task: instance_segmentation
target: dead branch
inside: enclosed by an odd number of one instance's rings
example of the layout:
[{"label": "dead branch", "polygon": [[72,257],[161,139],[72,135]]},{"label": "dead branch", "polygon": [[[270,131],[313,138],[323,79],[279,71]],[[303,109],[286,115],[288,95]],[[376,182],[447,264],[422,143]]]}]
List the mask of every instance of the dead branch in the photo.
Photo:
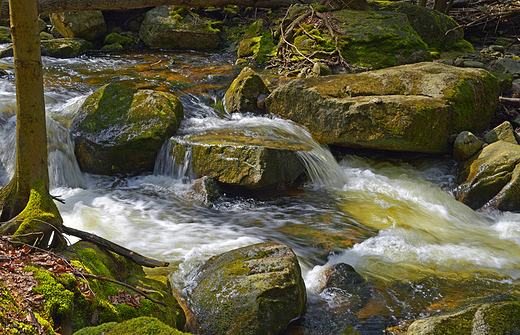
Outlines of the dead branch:
[{"label": "dead branch", "polygon": [[509,98],[500,96],[499,99],[499,103],[503,104],[504,105],[515,107],[520,107],[520,98]]},{"label": "dead branch", "polygon": [[141,290],[135,287],[130,285],[123,282],[108,278],[107,277],[90,274],[79,272],[73,272],[74,275],[88,278],[106,281],[116,284],[120,285],[136,292],[142,295],[147,299],[155,303],[168,307],[169,306],[165,303],[161,301],[155,299],[149,296],[148,294]]},{"label": "dead branch", "polygon": [[63,226],[61,231],[65,234],[72,235],[80,238],[80,239],[92,242],[108,250],[112,251],[129,259],[142,266],[153,268],[156,267],[167,267],[170,263],[152,259],[135,252],[129,249],[123,247],[117,244],[107,240],[94,234],[86,232],[76,229],[64,226]]}]

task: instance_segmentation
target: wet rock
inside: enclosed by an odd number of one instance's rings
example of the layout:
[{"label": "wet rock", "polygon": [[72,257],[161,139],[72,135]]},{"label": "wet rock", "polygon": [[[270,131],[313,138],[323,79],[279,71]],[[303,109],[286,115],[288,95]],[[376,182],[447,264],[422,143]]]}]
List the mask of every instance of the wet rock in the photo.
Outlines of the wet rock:
[{"label": "wet rock", "polygon": [[184,164],[185,157],[191,157],[191,168],[197,176],[211,176],[220,183],[231,186],[238,186],[251,189],[255,189],[279,186],[293,181],[304,173],[304,167],[297,155],[297,151],[311,149],[304,146],[251,137],[246,134],[241,134],[237,131],[221,130],[203,134],[190,135],[172,138],[172,155],[178,164]]},{"label": "wet rock", "polygon": [[327,268],[323,273],[323,280],[321,284],[317,289],[318,292],[321,292],[328,288],[338,288],[349,293],[356,293],[354,294],[366,293],[367,289],[367,282],[362,276],[358,274],[352,266],[344,263],[338,263]]},{"label": "wet rock", "polygon": [[[450,135],[466,130],[478,133],[488,128],[495,110],[498,105],[499,85],[497,79],[486,70],[458,68],[438,63],[427,62],[355,74],[336,75],[295,80],[286,85],[277,88],[266,100],[267,111],[305,126],[320,143],[362,148],[433,153],[451,153]],[[382,103],[372,103],[374,97],[381,97]]]},{"label": "wet rock", "polygon": [[456,193],[457,199],[474,209],[486,206],[494,207],[506,211],[520,211],[520,146],[512,143],[501,141],[497,141],[483,148],[481,152],[462,166],[460,172],[459,181],[461,184]]},{"label": "wet rock", "polygon": [[221,195],[219,186],[215,179],[211,177],[205,176],[204,177],[197,179],[192,183],[191,187],[194,192],[192,199],[205,206],[211,206],[213,202],[217,200]]},{"label": "wet rock", "polygon": [[260,76],[255,71],[248,67],[245,67],[238,76],[231,84],[225,95],[224,100],[225,107],[228,113],[247,113],[247,112],[259,114],[265,112],[265,110],[258,107],[258,98],[262,95],[266,96],[271,93]]},{"label": "wet rock", "polygon": [[203,18],[196,20],[189,14],[183,16],[178,13],[171,16],[168,7],[164,6],[159,6],[147,12],[139,30],[139,36],[147,46],[156,48],[179,49],[192,49],[196,50],[217,48],[220,42],[217,34],[218,30],[212,28],[209,21],[205,22]]},{"label": "wet rock", "polygon": [[136,90],[125,86],[119,83],[112,83],[102,87],[88,97],[80,109],[72,124],[71,129],[75,144],[75,151],[80,167],[83,172],[108,175],[114,175],[140,172],[153,170],[156,154],[166,139],[174,135],[183,116],[183,109],[182,105],[177,97],[168,93],[150,90]]},{"label": "wet rock", "polygon": [[459,311],[426,318],[418,320],[411,324],[406,334],[410,335],[459,334],[488,335],[511,334],[516,334],[520,333],[520,325],[517,320],[520,314],[520,302],[516,301],[488,303],[469,307]]},{"label": "wet rock", "polygon": [[59,38],[61,39],[41,40],[42,51],[42,55],[47,56],[59,58],[69,58],[76,57],[80,55],[86,51],[92,48],[92,43],[84,39],[78,38]]},{"label": "wet rock", "polygon": [[488,143],[492,143],[500,140],[502,141],[509,142],[514,144],[518,144],[518,143],[514,135],[514,130],[510,122],[506,121],[491,130],[484,135],[484,140]]},{"label": "wet rock", "polygon": [[460,161],[464,161],[466,160],[476,153],[481,150],[484,143],[473,134],[467,131],[462,131],[456,138],[454,144],[453,152],[453,156],[456,160]]},{"label": "wet rock", "polygon": [[70,38],[81,38],[90,41],[102,36],[107,30],[106,24],[103,15],[101,11],[83,11],[81,12],[70,12],[54,13],[50,15],[50,19],[54,27],[63,37]]},{"label": "wet rock", "polygon": [[111,33],[106,36],[104,41],[105,47],[116,44],[120,46],[124,49],[126,50],[130,49],[136,45],[137,45],[137,38],[133,38],[116,33]]},{"label": "wet rock", "polygon": [[516,77],[520,75],[520,63],[510,58],[503,58],[496,60],[490,70],[494,72],[508,74],[514,77]]},{"label": "wet rock", "polygon": [[306,302],[306,289],[302,278],[299,264],[295,254],[289,247],[276,243],[263,243],[233,250],[211,258],[198,270],[199,274],[196,280],[196,286],[192,288],[187,307],[193,314],[193,318],[188,320],[189,330],[193,332],[199,330],[205,334],[248,334],[252,335],[277,334],[287,327],[290,322],[301,314],[305,308]]}]

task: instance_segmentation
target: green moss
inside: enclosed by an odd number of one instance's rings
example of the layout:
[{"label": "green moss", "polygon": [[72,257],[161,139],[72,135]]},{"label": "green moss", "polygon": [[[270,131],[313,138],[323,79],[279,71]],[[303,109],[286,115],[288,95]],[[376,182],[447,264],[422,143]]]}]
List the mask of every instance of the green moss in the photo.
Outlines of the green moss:
[{"label": "green moss", "polygon": [[108,322],[110,323],[105,323],[98,326],[91,327],[87,327],[77,331],[72,335],[99,335],[104,334],[108,331],[114,328],[118,323],[116,322]]}]

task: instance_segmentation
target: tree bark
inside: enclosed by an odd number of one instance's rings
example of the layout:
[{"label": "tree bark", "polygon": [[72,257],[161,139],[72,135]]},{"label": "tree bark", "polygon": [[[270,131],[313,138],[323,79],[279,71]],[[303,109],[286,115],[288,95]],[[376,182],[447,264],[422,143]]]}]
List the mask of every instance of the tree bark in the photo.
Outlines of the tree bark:
[{"label": "tree bark", "polygon": [[16,235],[20,241],[37,245],[48,247],[53,232],[61,226],[62,220],[58,210],[49,193],[49,177],[47,163],[47,139],[40,40],[39,35],[38,21],[37,0],[9,0],[11,10],[10,14],[11,32],[13,43],[15,76],[17,116],[15,173],[10,183],[0,190],[1,220],[0,233],[6,235]]},{"label": "tree bark", "polygon": [[[38,10],[39,14],[52,13],[67,11],[104,10],[125,10],[166,5],[173,5],[196,8],[209,7],[219,7],[229,5],[237,5],[243,7],[272,8],[288,6],[295,3],[309,4],[317,0],[38,0]],[[9,8],[7,0],[0,0],[0,18],[8,18],[9,12]]]}]

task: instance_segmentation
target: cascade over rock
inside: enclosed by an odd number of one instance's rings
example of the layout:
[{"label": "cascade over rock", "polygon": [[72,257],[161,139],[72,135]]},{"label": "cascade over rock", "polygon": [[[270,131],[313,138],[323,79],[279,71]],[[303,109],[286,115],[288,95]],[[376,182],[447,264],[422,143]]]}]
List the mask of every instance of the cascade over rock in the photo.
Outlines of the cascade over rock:
[{"label": "cascade over rock", "polygon": [[177,97],[168,93],[150,90],[137,90],[125,86],[119,83],[113,83],[103,86],[87,98],[80,109],[71,126],[72,133],[75,143],[75,153],[82,172],[110,175],[130,173],[136,173],[153,170],[156,154],[166,139],[174,135],[183,116],[183,106]]},{"label": "cascade over rock", "polygon": [[203,18],[196,20],[188,14],[182,12],[176,13],[170,13],[167,6],[159,6],[147,12],[143,21],[139,32],[139,36],[147,46],[156,48],[201,50],[202,49],[216,49],[220,42],[217,34],[218,30],[211,28],[211,22],[205,22]]},{"label": "cascade over rock", "polygon": [[101,36],[106,32],[107,28],[103,15],[101,11],[83,11],[79,12],[68,12],[54,13],[50,15],[51,22],[57,31],[63,36],[67,38],[81,38],[90,41],[92,41]]},{"label": "cascade over rock", "polygon": [[[272,187],[295,180],[306,170],[296,152],[302,150],[311,150],[305,145],[292,144],[266,140],[261,138],[255,138],[229,131],[223,131],[215,131],[206,134],[190,135],[182,137],[175,137],[171,139],[172,146],[171,153],[178,165],[182,164],[185,158],[191,154],[191,167],[194,173],[199,176],[210,176],[220,183],[232,186],[239,186],[254,189]],[[186,156],[188,150],[190,154]]]},{"label": "cascade over rock", "polygon": [[198,271],[197,283],[188,298],[190,303],[186,306],[193,314],[190,319],[189,312],[187,323],[190,331],[200,330],[204,334],[245,334],[254,335],[279,334],[294,319],[302,313],[306,304],[306,290],[296,255],[288,246],[276,243],[262,243],[233,250],[209,259]]},{"label": "cascade over rock", "polygon": [[487,129],[498,103],[499,87],[498,80],[490,73],[481,69],[459,68],[437,63],[426,62],[354,74],[345,74],[295,80],[286,85],[277,88],[266,100],[267,112],[289,119],[306,127],[320,143],[360,148],[431,153],[451,153],[450,135],[466,130],[477,133]]},{"label": "cascade over rock", "polygon": [[459,181],[462,183],[456,193],[456,198],[472,208],[477,209],[485,205],[508,211],[520,211],[520,146],[500,140],[487,146],[475,157],[468,161],[462,166]]}]

